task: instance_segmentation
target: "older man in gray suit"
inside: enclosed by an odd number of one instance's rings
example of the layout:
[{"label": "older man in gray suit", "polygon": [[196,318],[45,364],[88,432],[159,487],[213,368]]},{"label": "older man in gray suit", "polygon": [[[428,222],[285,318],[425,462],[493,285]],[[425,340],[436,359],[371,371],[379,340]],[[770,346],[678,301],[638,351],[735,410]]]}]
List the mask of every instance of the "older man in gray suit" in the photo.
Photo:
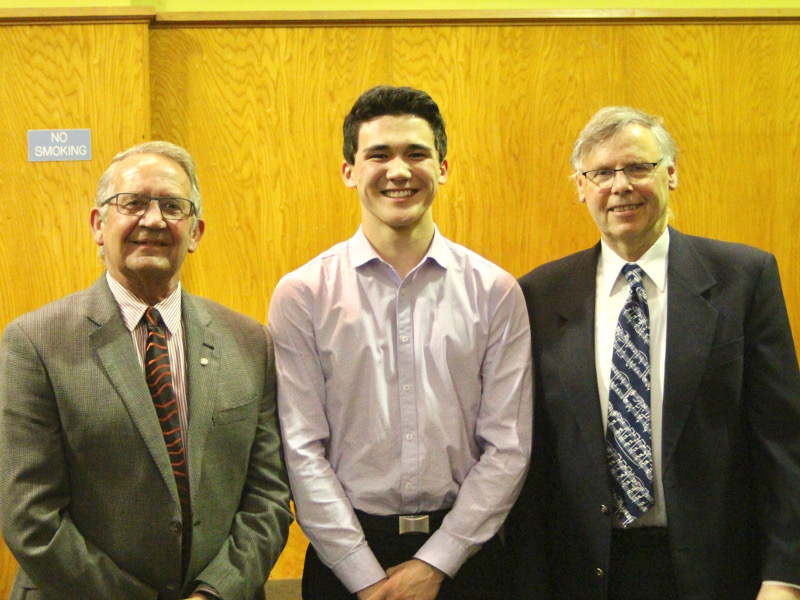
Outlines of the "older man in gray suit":
[{"label": "older man in gray suit", "polygon": [[99,245],[108,271],[91,287],[16,319],[3,332],[0,360],[0,523],[8,546],[20,564],[10,599],[200,599],[247,600],[264,597],[263,585],[286,540],[291,513],[275,412],[275,380],[271,339],[263,325],[214,303],[185,293],[178,280],[185,255],[196,250],[205,228],[200,216],[201,201],[192,158],[181,148],[165,142],[150,142],[119,153],[101,179],[90,221],[95,242]]}]

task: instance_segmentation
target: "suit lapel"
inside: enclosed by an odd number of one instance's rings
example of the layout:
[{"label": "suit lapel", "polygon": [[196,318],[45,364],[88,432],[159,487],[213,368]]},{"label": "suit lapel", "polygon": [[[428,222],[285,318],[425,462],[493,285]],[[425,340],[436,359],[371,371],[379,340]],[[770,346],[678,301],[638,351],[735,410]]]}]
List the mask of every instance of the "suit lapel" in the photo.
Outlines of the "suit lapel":
[{"label": "suit lapel", "polygon": [[706,298],[706,292],[716,284],[714,277],[707,269],[692,245],[682,234],[670,228],[670,240],[668,274],[668,308],[665,377],[662,425],[662,460],[665,473],[668,468],[682,431],[695,401],[710,350],[712,346],[719,312]]},{"label": "suit lapel", "polygon": [[561,342],[558,347],[560,361],[559,374],[566,397],[573,400],[570,405],[574,420],[580,427],[593,460],[605,465],[604,435],[597,382],[595,359],[595,340],[594,333],[596,273],[600,244],[580,254],[577,265],[568,274],[568,278],[563,283],[564,293],[554,311],[561,320],[559,333]]},{"label": "suit lapel", "polygon": [[110,291],[104,274],[90,289],[87,304],[87,317],[96,327],[89,335],[90,344],[96,353],[101,365],[115,389],[156,464],[177,504],[178,499],[175,481],[157,416],[131,336],[122,318],[119,307]]},{"label": "suit lapel", "polygon": [[201,469],[206,438],[212,425],[216,394],[215,386],[219,379],[220,360],[217,337],[211,327],[212,321],[210,316],[194,299],[190,294],[183,292],[182,299],[182,315],[184,327],[186,354],[187,393],[189,412],[189,452],[190,488],[194,497],[196,483],[200,481]]}]

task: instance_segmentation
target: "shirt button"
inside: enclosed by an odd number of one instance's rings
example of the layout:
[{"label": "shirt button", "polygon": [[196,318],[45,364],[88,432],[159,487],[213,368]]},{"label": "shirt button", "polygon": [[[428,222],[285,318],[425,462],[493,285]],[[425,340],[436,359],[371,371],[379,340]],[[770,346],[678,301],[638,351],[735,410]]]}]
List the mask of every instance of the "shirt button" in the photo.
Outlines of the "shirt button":
[{"label": "shirt button", "polygon": [[402,296],[406,296],[408,292],[407,289],[403,288],[400,293],[401,293]]},{"label": "shirt button", "polygon": [[406,384],[406,385],[403,386],[403,390],[407,392],[410,390],[410,386]]},{"label": "shirt button", "polygon": [[407,343],[409,339],[407,336],[402,336],[401,339],[402,342]]},{"label": "shirt button", "polygon": [[413,488],[413,484],[409,483],[406,483],[405,485],[405,489],[407,490],[411,490]]},{"label": "shirt button", "polygon": [[409,433],[405,435],[407,440],[412,440],[413,438],[413,434]]}]

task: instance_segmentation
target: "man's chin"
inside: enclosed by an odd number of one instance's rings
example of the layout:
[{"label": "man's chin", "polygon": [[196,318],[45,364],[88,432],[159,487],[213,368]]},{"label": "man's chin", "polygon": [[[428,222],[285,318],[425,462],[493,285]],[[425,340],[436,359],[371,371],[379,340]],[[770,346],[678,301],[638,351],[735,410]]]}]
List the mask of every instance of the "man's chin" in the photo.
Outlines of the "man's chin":
[{"label": "man's chin", "polygon": [[144,279],[151,278],[157,281],[163,280],[165,277],[169,277],[177,270],[172,267],[171,261],[164,257],[145,256],[143,257],[138,257],[133,260],[129,260],[126,266],[129,274],[139,279]]}]

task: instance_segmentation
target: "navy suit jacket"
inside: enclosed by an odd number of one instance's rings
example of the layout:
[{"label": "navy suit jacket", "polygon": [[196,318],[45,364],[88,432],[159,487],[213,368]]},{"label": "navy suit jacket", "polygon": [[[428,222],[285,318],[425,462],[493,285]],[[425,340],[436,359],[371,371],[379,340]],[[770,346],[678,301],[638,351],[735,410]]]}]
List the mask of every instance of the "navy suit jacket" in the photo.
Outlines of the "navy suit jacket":
[{"label": "navy suit jacket", "polygon": [[[800,375],[775,256],[751,247],[685,235],[670,228],[668,307],[662,443],[663,477],[670,546],[681,597],[689,600],[754,599],[762,579],[800,584]],[[530,316],[535,383],[534,440],[531,468],[525,488],[509,518],[507,533],[515,560],[517,597],[606,600],[612,520],[606,507],[612,506],[594,359],[595,272],[601,245],[590,249],[541,266],[520,279]]]}]

